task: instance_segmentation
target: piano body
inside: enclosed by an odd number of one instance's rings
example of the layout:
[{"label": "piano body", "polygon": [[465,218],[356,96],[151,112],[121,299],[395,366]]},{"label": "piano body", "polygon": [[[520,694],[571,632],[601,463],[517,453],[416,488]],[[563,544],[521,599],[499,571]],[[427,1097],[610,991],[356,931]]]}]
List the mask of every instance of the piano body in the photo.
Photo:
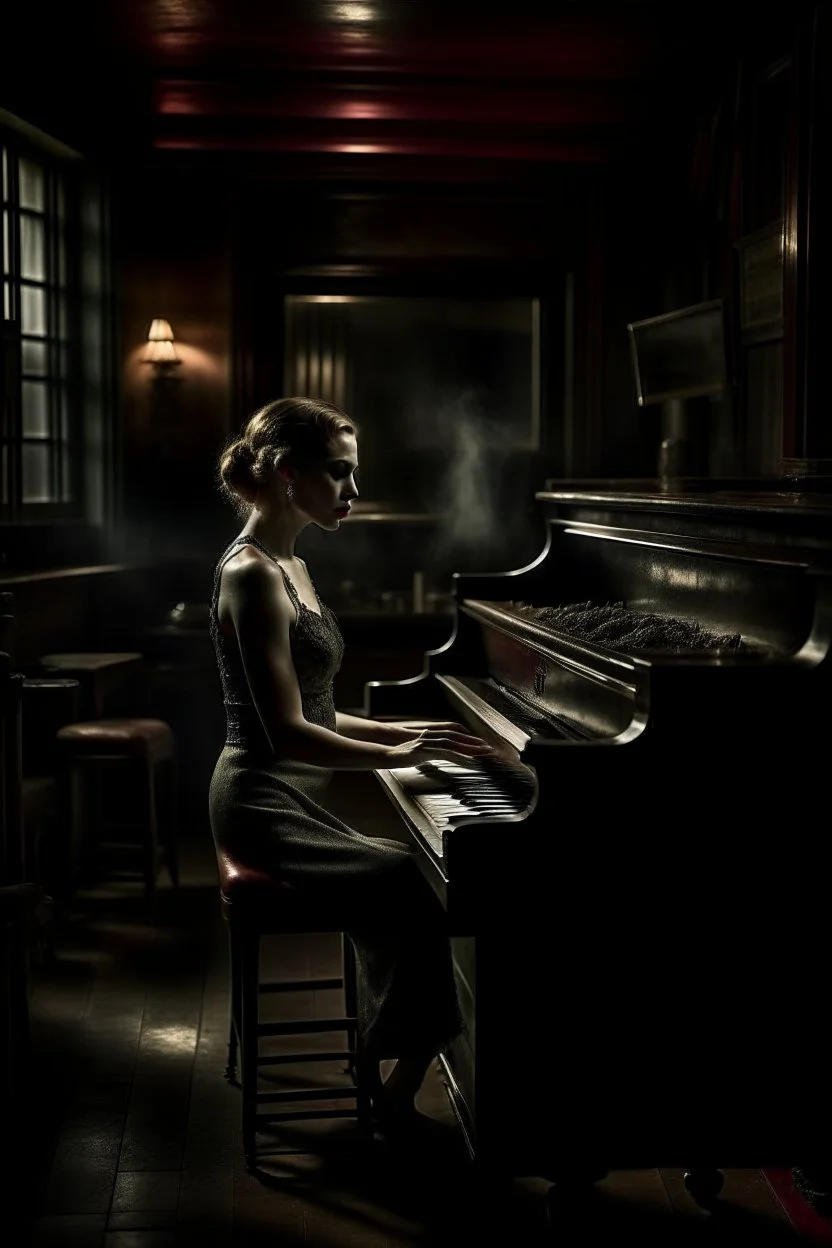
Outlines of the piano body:
[{"label": "piano body", "polygon": [[[575,1171],[662,1165],[791,1165],[819,1154],[819,1126],[829,1127],[827,880],[821,847],[828,833],[828,718],[832,605],[832,505],[788,496],[557,489],[549,483],[536,497],[544,519],[544,549],[530,565],[503,573],[454,575],[455,621],[449,642],[426,653],[423,671],[409,679],[365,685],[365,711],[378,718],[453,717],[494,743],[495,760],[459,769],[443,764],[375,773],[417,848],[422,869],[447,910],[465,1032],[441,1059],[450,1097],[473,1157],[485,1168],[555,1178]],[[716,645],[636,648],[586,639],[550,623],[564,604],[612,604],[703,628]]]}]

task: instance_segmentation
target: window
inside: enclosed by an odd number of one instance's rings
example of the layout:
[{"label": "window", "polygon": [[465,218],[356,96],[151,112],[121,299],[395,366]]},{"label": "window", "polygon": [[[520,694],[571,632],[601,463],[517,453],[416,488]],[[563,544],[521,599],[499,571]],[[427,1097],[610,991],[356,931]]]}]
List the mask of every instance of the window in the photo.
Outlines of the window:
[{"label": "window", "polygon": [[35,154],[2,137],[3,325],[2,502],[12,517],[46,505],[66,507],[79,497],[73,454],[77,444],[77,400],[71,371],[72,345],[77,336],[69,244],[72,228],[71,181],[66,173]]},{"label": "window", "polygon": [[[110,239],[109,188],[101,172],[75,151],[0,108],[0,232],[2,236],[2,270],[0,280],[0,521],[22,533],[30,523],[76,521],[99,525],[113,510],[116,403]],[[17,547],[8,533],[2,542],[7,552]]]}]

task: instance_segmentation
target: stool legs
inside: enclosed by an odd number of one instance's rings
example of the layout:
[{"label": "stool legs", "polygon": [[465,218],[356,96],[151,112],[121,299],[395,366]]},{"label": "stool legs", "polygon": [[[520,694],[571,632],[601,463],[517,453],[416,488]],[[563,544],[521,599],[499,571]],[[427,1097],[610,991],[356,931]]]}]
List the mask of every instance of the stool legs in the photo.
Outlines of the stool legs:
[{"label": "stool legs", "polygon": [[[334,977],[261,981],[261,930],[255,925],[227,917],[229,928],[230,994],[228,1052],[225,1076],[234,1083],[239,1056],[242,1099],[242,1145],[248,1169],[256,1167],[256,1138],[259,1123],[308,1118],[355,1117],[363,1130],[370,1128],[370,1095],[364,1088],[357,1022],[357,993],[355,957],[351,943],[342,935],[342,975]],[[260,1064],[277,1065],[346,1059],[355,1087],[355,1093],[340,1085],[258,1093]],[[306,1017],[263,1023],[260,1017],[260,998],[263,993],[329,990],[343,988],[345,1009],[343,1017],[323,1019]],[[347,1033],[347,1052],[309,1051],[260,1055],[260,1036],[297,1035],[337,1031]],[[355,1109],[290,1108],[258,1115],[258,1104],[341,1100],[354,1099]],[[301,933],[267,931],[268,935],[282,935],[288,938]]]},{"label": "stool legs", "polygon": [[62,768],[59,774],[59,808],[63,813],[63,819],[58,818],[50,858],[50,890],[58,906],[65,906],[80,878],[81,831],[86,821],[83,806],[85,794],[82,774],[78,768],[68,765]]},{"label": "stool legs", "polygon": [[225,1075],[230,1082],[237,1082],[237,1069],[239,1042],[241,1027],[241,957],[238,940],[233,925],[229,924],[229,961],[230,983],[229,1022],[228,1054]]},{"label": "stool legs", "polygon": [[166,787],[167,791],[165,807],[164,834],[165,860],[174,887],[178,888],[180,884],[177,841],[178,807],[178,782],[176,756],[171,756],[166,766]]},{"label": "stool legs", "polygon": [[[62,777],[64,806],[70,831],[67,844],[64,848],[65,868],[62,874],[68,882],[66,891],[71,893],[73,884],[94,874],[102,846],[103,831],[107,823],[103,791],[104,771],[121,768],[135,777],[141,792],[135,796],[142,815],[139,847],[142,878],[148,900],[154,899],[161,854],[175,888],[180,884],[176,841],[177,807],[176,762],[174,757],[161,760],[112,754],[95,756],[88,754],[66,763]],[[108,792],[109,803],[113,800],[113,792]]]},{"label": "stool legs", "polygon": [[256,1148],[259,1030],[260,932],[246,930],[238,936],[241,963],[240,986],[242,1121],[242,1144],[246,1163],[249,1168],[255,1166]]},{"label": "stool legs", "polygon": [[357,987],[357,972],[354,947],[346,933],[341,933],[345,1010],[346,1017],[354,1021],[347,1027],[348,1047],[352,1055],[350,1066],[350,1073],[356,1088],[357,1115],[359,1124],[363,1129],[368,1129],[371,1123],[372,1111],[368,1080],[364,1077],[363,1066],[364,1062],[359,1031],[357,1026],[358,1010]]},{"label": "stool legs", "polygon": [[158,802],[156,790],[156,770],[153,762],[147,761],[145,765],[144,786],[146,801],[146,829],[142,844],[144,867],[145,892],[149,900],[155,896],[158,865]]},{"label": "stool legs", "polygon": [[94,877],[102,826],[102,803],[100,778],[81,763],[69,763],[62,768],[59,779],[61,809],[64,813],[64,820],[58,820],[59,827],[56,833],[57,844],[54,849],[54,892],[59,903],[65,903],[77,887],[89,883]]},{"label": "stool legs", "polygon": [[174,888],[179,886],[178,854],[176,841],[177,785],[175,756],[162,761],[146,761],[143,782],[146,799],[146,832],[142,845],[146,896],[151,900],[155,895],[160,859],[160,840],[162,844],[162,855]]}]

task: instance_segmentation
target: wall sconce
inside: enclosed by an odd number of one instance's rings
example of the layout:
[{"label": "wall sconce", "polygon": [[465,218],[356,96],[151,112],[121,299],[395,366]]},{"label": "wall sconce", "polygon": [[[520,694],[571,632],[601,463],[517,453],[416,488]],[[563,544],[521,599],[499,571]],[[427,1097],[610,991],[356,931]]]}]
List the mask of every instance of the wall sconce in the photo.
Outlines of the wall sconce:
[{"label": "wall sconce", "polygon": [[147,337],[148,343],[147,351],[144,357],[144,362],[152,364],[159,371],[181,364],[174,346],[174,335],[168,320],[157,318],[152,321]]}]

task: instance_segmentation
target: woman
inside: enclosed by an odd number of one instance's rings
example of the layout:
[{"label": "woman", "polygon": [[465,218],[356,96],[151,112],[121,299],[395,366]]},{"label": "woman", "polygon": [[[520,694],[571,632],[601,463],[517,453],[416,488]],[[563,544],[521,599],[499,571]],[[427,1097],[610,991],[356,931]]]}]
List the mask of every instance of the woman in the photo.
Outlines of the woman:
[{"label": "woman", "polygon": [[[219,462],[220,487],[246,518],[241,532],[221,556],[215,570],[211,626],[226,708],[227,736],[210,785],[210,818],[215,843],[250,865],[264,868],[332,914],[334,930],[343,930],[354,944],[358,974],[360,1043],[374,1108],[383,1126],[392,1130],[415,1120],[414,1099],[432,1059],[458,1032],[460,1027],[443,909],[419,870],[414,851],[395,840],[362,835],[326,809],[326,794],[332,770],[415,766],[436,759],[464,762],[489,752],[489,745],[453,722],[383,724],[334,710],[333,684],[344,650],[335,615],[320,601],[304,561],[294,554],[296,538],[309,523],[335,533],[357,495],[357,427],[338,407],[310,398],[285,398],[267,405],[251,417],[241,435],[224,449]],[[379,1062],[397,1059],[388,1080],[382,1082]]]}]

